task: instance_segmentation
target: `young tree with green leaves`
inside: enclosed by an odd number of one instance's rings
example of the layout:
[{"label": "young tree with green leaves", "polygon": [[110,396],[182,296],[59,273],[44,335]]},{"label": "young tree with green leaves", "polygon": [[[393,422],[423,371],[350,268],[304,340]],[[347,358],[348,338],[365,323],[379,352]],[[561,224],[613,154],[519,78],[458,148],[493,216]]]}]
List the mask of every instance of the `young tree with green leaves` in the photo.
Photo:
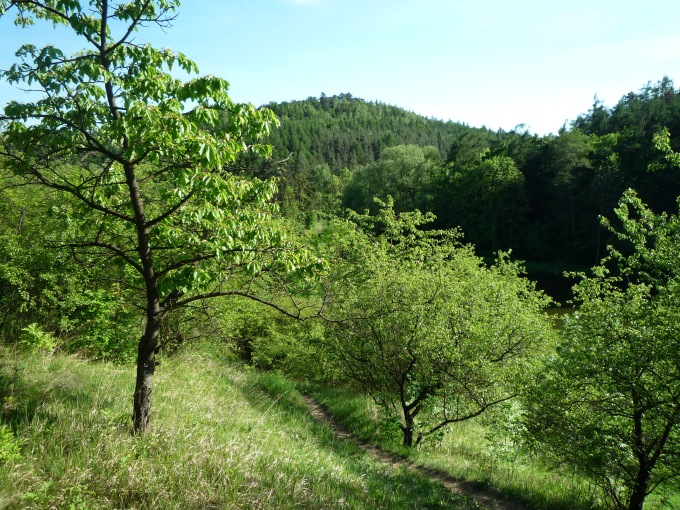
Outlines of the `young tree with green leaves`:
[{"label": "young tree with green leaves", "polygon": [[374,196],[386,201],[388,196],[393,197],[396,211],[430,210],[434,183],[437,175],[441,172],[440,157],[438,150],[433,146],[423,147],[411,144],[383,148],[380,159],[364,167],[357,169],[344,191],[343,205],[361,213],[365,208],[377,212]]},{"label": "young tree with green leaves", "polygon": [[527,416],[527,431],[540,448],[579,470],[603,488],[612,507],[619,509],[641,510],[647,495],[665,483],[680,476],[680,270],[680,219],[675,215],[654,215],[632,190],[625,192],[616,211],[622,226],[612,230],[621,243],[621,249],[610,248],[610,255],[574,288],[580,308],[565,320],[563,341],[534,390],[526,394]]},{"label": "young tree with green leaves", "polygon": [[[135,431],[144,433],[150,425],[152,382],[160,341],[161,321],[172,310],[203,299],[224,296],[244,296],[267,304],[297,317],[303,312],[288,292],[280,299],[266,291],[263,282],[281,284],[286,273],[312,271],[319,262],[290,239],[271,202],[276,190],[276,181],[240,178],[227,170],[240,154],[252,152],[266,157],[271,148],[258,142],[276,122],[271,112],[230,101],[227,81],[209,75],[182,81],[171,75],[172,70],[197,75],[197,65],[182,54],[133,41],[138,28],[153,25],[169,27],[179,6],[179,0],[148,0],[128,2],[107,0],[0,0],[0,16],[15,13],[15,21],[20,27],[44,22],[70,30],[87,48],[70,56],[53,46],[39,48],[27,43],[16,52],[20,61],[1,74],[13,86],[31,89],[30,102],[9,102],[1,118],[0,148],[3,166],[29,183],[46,187],[73,198],[77,204],[60,212],[73,233],[68,248],[126,265],[131,279],[126,283],[138,290],[145,321],[144,331],[139,342],[133,418]],[[227,123],[219,114],[226,111]]]},{"label": "young tree with green leaves", "polygon": [[334,262],[334,282],[345,282],[329,288],[330,302],[325,313],[331,324],[330,347],[345,374],[359,384],[389,416],[399,421],[405,446],[412,447],[426,437],[441,431],[449,424],[471,419],[516,396],[522,385],[522,376],[528,374],[531,361],[552,330],[543,310],[549,300],[521,275],[519,266],[500,255],[496,265],[488,267],[473,253],[473,247],[460,245],[457,231],[423,231],[418,227],[434,218],[417,212],[396,215],[390,204],[384,204],[376,216],[353,216],[365,231],[348,224],[335,227],[339,235],[332,243],[341,259]]}]

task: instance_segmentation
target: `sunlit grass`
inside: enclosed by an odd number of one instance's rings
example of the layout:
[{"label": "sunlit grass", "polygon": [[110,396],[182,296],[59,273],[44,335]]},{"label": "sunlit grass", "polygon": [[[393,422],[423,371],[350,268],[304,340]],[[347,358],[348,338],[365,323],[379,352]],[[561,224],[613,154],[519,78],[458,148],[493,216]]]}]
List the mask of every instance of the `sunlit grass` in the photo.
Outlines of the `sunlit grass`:
[{"label": "sunlit grass", "polygon": [[443,439],[426,442],[409,452],[402,447],[400,432],[375,419],[376,411],[372,401],[367,397],[348,391],[313,388],[313,392],[334,417],[364,439],[375,442],[388,451],[405,455],[418,464],[445,472],[455,477],[464,478],[528,508],[547,510],[580,510],[598,508],[597,493],[595,489],[572,473],[547,468],[539,459],[526,458],[509,447],[505,452],[501,444],[489,442],[487,428],[479,421],[470,421],[450,426]]},{"label": "sunlit grass", "polygon": [[11,426],[21,447],[21,458],[0,464],[0,508],[161,508],[165,509],[218,508],[312,508],[433,508],[477,508],[468,498],[455,495],[408,470],[384,465],[349,442],[336,440],[329,428],[315,423],[293,384],[274,374],[259,374],[225,363],[207,349],[164,360],[155,377],[153,429],[145,438],[132,435],[130,418],[134,370],[130,367],[95,364],[73,357],[34,355],[9,356],[5,351],[0,359],[2,371],[3,422]]}]

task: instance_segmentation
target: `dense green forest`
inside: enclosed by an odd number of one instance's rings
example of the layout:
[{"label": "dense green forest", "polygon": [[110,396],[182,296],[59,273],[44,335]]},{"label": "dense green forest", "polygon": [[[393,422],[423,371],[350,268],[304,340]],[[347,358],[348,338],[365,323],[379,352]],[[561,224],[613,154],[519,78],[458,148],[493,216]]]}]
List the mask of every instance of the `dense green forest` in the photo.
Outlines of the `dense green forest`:
[{"label": "dense green forest", "polygon": [[[675,136],[680,132],[680,99],[671,79],[664,78],[624,97],[611,109],[596,100],[590,110],[562,128],[557,135],[540,137],[522,129],[498,132],[422,117],[394,106],[363,101],[348,94],[267,105],[278,117],[282,125],[269,136],[276,159],[282,161],[279,169],[282,210],[299,221],[319,211],[338,215],[347,207],[359,212],[374,208],[373,196],[385,200],[391,194],[398,212],[416,209],[435,213],[435,228],[460,228],[481,255],[511,249],[520,259],[540,263],[541,271],[556,274],[573,267],[588,267],[600,261],[611,238],[598,217],[612,218],[614,207],[625,189],[633,188],[657,212],[674,212],[680,189],[680,174],[670,168],[653,146],[652,137],[664,126]],[[650,173],[650,164],[660,168]]]},{"label": "dense green forest", "polygon": [[[16,64],[0,74],[10,85],[40,90],[33,101],[7,103],[0,121],[0,507],[259,508],[472,508],[478,504],[410,471],[385,474],[369,460],[361,461],[311,420],[302,393],[315,395],[352,433],[419,464],[482,483],[484,492],[532,509],[671,508],[678,505],[680,472],[680,94],[668,77],[625,96],[611,109],[598,102],[555,135],[540,137],[521,128],[503,133],[422,117],[395,106],[368,102],[345,94],[257,107],[232,101],[223,78],[199,75],[196,64],[184,55],[134,42],[134,33],[151,23],[167,29],[180,2],[40,1],[0,1],[0,16],[12,16],[20,26],[46,22],[69,28],[85,49],[73,57],[54,47],[21,46]],[[553,315],[555,302],[574,296],[564,317]],[[191,78],[181,81],[171,71],[178,68]],[[485,460],[475,471],[466,457]],[[546,284],[551,277],[564,280],[560,288]]]}]

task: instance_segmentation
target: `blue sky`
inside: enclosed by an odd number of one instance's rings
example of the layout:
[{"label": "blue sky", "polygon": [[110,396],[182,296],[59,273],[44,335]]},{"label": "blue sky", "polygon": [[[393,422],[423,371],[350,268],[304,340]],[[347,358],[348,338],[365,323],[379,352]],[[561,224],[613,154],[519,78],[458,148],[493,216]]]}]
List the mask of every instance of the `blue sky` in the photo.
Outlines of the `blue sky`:
[{"label": "blue sky", "polygon": [[[390,0],[184,0],[172,30],[139,31],[136,40],[184,52],[198,63],[201,73],[219,75],[230,82],[232,98],[259,105],[272,101],[287,101],[348,92],[357,97],[396,105],[426,116],[508,131],[523,123],[533,132],[546,135],[590,108],[595,94],[608,106],[614,106],[622,95],[668,76],[680,85],[680,2],[673,0]],[[0,19],[0,69],[13,63],[13,52],[22,42],[53,43],[70,50],[79,48],[48,26],[26,30],[16,29],[8,19]],[[0,106],[17,92],[0,84]]]}]

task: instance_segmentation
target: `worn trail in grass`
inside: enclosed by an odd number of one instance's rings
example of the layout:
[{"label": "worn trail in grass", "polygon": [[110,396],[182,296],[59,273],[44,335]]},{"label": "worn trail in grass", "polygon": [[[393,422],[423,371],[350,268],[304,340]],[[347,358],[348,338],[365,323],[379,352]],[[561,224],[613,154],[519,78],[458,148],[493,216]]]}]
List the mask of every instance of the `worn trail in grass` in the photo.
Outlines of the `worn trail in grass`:
[{"label": "worn trail in grass", "polygon": [[353,435],[345,427],[333,420],[326,410],[313,398],[313,397],[306,395],[304,399],[313,417],[318,421],[328,425],[339,438],[350,441],[379,458],[382,462],[395,467],[404,467],[428,477],[432,482],[441,484],[454,493],[467,495],[473,497],[482,507],[496,510],[521,510],[521,507],[488,491],[483,490],[463,479],[455,478],[441,471],[416,464],[400,456],[384,451],[375,445]]}]

